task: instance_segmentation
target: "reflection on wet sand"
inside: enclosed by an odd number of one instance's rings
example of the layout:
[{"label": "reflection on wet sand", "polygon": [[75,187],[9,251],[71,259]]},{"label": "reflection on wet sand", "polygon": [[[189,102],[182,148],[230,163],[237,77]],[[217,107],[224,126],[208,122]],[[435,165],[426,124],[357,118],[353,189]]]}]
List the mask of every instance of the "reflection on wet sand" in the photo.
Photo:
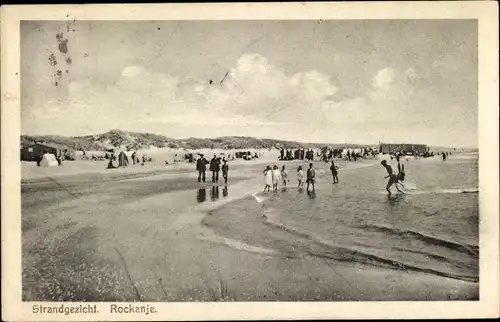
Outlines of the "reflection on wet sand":
[{"label": "reflection on wet sand", "polygon": [[199,203],[206,201],[206,189],[204,188],[200,189],[198,189],[197,192],[196,198]]},{"label": "reflection on wet sand", "polygon": [[307,193],[310,199],[315,199],[316,197],[316,193],[312,191],[307,191]]},{"label": "reflection on wet sand", "polygon": [[401,203],[405,201],[405,195],[403,194],[390,194],[392,195],[387,195],[388,201],[391,207],[400,205]]},{"label": "reflection on wet sand", "polygon": [[[207,201],[206,190],[206,188],[202,188],[197,190],[196,195],[196,199],[198,203],[201,203]],[[219,199],[220,197],[220,193],[219,186],[214,185],[210,189],[210,199],[211,201],[215,201]],[[223,197],[228,197],[228,186],[223,186],[222,191]]]},{"label": "reflection on wet sand", "polygon": [[219,199],[219,187],[217,186],[213,186],[211,189],[210,198],[211,196],[211,201],[215,201]]}]

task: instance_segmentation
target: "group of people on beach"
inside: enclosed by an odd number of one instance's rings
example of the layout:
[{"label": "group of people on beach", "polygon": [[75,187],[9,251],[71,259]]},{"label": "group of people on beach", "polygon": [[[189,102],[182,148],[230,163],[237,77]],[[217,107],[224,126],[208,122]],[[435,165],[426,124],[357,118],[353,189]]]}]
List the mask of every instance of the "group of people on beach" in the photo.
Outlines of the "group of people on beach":
[{"label": "group of people on beach", "polygon": [[447,160],[448,156],[452,154],[451,152],[442,152],[442,160],[445,161]]},{"label": "group of people on beach", "polygon": [[[283,164],[281,171],[277,165],[275,165],[272,167],[268,165],[264,171],[265,183],[264,192],[270,192],[271,186],[273,187],[273,192],[278,193],[278,186],[281,185],[283,189],[286,189],[288,181],[290,183],[288,172]],[[308,169],[306,173],[306,181],[307,185],[306,189],[309,193],[310,186],[312,186],[312,192],[315,193],[315,185],[316,173],[314,168],[313,163],[310,163]],[[301,164],[297,169],[297,178],[298,184],[297,188],[300,190],[303,189],[304,181],[304,172],[303,167]],[[338,183],[338,176],[337,181]]]},{"label": "group of people on beach", "polygon": [[376,152],[375,149],[369,147],[365,148],[351,149],[337,148],[333,148],[326,146],[315,150],[311,149],[281,149],[279,159],[280,161],[301,160],[309,161],[320,160],[326,162],[335,159],[343,159],[347,161],[356,161],[365,158],[370,157],[374,157]]},{"label": "group of people on beach", "polygon": [[[228,181],[229,167],[225,158],[222,159],[214,155],[210,161],[206,160],[202,154],[196,163],[196,168],[198,172],[198,182],[205,182],[206,178],[207,165],[209,165],[209,169],[212,173],[212,183],[218,183],[219,179],[219,172],[222,171],[222,176],[226,185]],[[267,165],[264,171],[265,183],[264,192],[270,192],[272,187],[273,192],[277,193],[280,185],[285,190],[290,181],[288,171],[284,164],[280,170],[278,165],[271,166]],[[404,186],[405,172],[404,165],[400,162],[401,155],[396,155],[397,167],[397,175],[386,160],[381,161],[381,165],[385,168],[388,174],[385,178],[389,178],[386,189],[390,196],[392,194],[390,189],[393,184],[400,193],[405,193],[399,188]],[[307,193],[312,186],[312,192],[315,193],[316,172],[313,163],[309,163],[309,167],[304,175],[303,165],[298,166],[296,175],[298,184],[297,189],[302,190],[305,182],[307,184],[306,189]],[[330,169],[333,180],[333,184],[339,184],[338,171],[339,168],[332,159]]]},{"label": "group of people on beach", "polygon": [[302,149],[304,148],[292,150],[293,149],[285,149],[281,148],[280,153],[279,160],[283,161],[285,160],[289,161],[292,160],[302,160],[313,161],[315,156],[314,150],[312,149]]},{"label": "group of people on beach", "polygon": [[[277,164],[272,167],[268,165],[264,171],[265,183],[264,192],[270,192],[272,185],[273,192],[278,193],[278,187],[280,184],[284,190],[287,186],[287,183],[290,182],[287,169],[283,164],[281,171]],[[390,196],[392,193],[390,189],[393,184],[400,193],[404,193],[399,187],[404,187],[405,173],[404,165],[401,162],[400,155],[396,155],[397,165],[397,174],[393,171],[392,166],[388,164],[386,160],[381,161],[381,165],[385,168],[388,174],[385,178],[389,178],[386,189]],[[312,186],[312,192],[315,193],[315,188],[316,174],[313,163],[310,163],[306,174],[306,178],[305,182],[307,183],[306,191],[309,191],[310,186]],[[297,169],[297,178],[298,184],[297,188],[300,190],[303,189],[304,181],[304,174],[303,167],[301,164]],[[333,184],[339,184],[338,171],[338,166],[332,160],[330,168],[333,180]]]},{"label": "group of people on beach", "polygon": [[213,158],[209,161],[205,159],[202,153],[196,163],[196,168],[198,172],[198,182],[205,182],[206,178],[207,165],[210,164],[209,168],[212,173],[212,183],[218,183],[219,179],[219,173],[222,169],[222,176],[226,185],[228,180],[229,167],[226,158],[222,159],[214,154]]}]

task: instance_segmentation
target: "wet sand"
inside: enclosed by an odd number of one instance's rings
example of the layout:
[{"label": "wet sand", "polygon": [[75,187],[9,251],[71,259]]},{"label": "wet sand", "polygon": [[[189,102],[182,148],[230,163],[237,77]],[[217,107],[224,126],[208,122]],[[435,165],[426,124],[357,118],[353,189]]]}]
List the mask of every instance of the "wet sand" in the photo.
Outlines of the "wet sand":
[{"label": "wet sand", "polygon": [[[42,301],[243,301],[308,300],[422,300],[478,299],[477,283],[458,280],[416,272],[315,256],[303,256],[288,250],[289,245],[279,243],[279,234],[286,234],[285,240],[296,239],[293,245],[301,245],[302,237],[288,234],[281,229],[270,229],[263,232],[261,226],[266,218],[246,210],[255,208],[254,192],[262,188],[262,164],[250,164],[232,168],[228,186],[196,183],[196,173],[180,170],[167,173],[151,173],[89,176],[84,174],[77,176],[60,176],[50,179],[24,180],[22,191],[23,299]],[[236,207],[228,220],[212,213],[223,206]],[[246,231],[237,237],[224,233],[224,229],[233,231]],[[377,161],[362,161],[355,166],[369,166]],[[297,163],[289,162],[289,171],[292,175]],[[354,166],[341,164],[346,169]]]}]

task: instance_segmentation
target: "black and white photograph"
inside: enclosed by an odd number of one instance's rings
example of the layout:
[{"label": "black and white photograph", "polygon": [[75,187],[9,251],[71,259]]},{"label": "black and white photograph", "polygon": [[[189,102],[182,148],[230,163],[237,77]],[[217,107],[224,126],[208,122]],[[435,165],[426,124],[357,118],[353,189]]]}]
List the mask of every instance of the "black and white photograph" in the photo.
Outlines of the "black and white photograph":
[{"label": "black and white photograph", "polygon": [[[481,171],[480,156],[498,152],[498,128],[485,135],[480,135],[479,26],[478,18],[428,19],[313,19],[218,19],[118,20],[74,18],[70,13],[63,18],[19,20],[19,139],[18,155],[11,155],[19,168],[21,302],[41,302],[30,313],[52,313],[64,302],[82,302],[90,314],[94,308],[89,303],[153,303],[134,313],[154,314],[154,305],[164,303],[374,302],[437,301],[468,303],[480,301],[480,265],[483,212]],[[490,105],[483,113],[498,119],[498,111]],[[483,137],[492,137],[493,148],[480,142]],[[498,236],[498,222],[493,221],[489,228]],[[492,174],[498,180],[498,154]],[[498,208],[490,208],[489,216],[498,217]],[[498,253],[491,260],[497,266]]]}]

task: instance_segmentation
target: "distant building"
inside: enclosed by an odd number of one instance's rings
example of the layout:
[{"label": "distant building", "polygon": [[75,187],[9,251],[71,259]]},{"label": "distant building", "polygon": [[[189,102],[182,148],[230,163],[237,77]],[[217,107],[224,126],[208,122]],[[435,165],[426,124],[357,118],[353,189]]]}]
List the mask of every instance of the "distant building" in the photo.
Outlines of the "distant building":
[{"label": "distant building", "polygon": [[429,147],[427,145],[421,144],[395,144],[381,143],[379,147],[379,149],[380,153],[387,154],[393,154],[397,152],[403,152],[403,151],[407,154],[412,154],[417,152],[420,153],[424,153],[429,151]]},{"label": "distant building", "polygon": [[53,154],[56,158],[61,157],[66,160],[75,160],[75,150],[67,146],[59,144],[51,143],[36,143],[21,149],[21,161],[36,161],[40,160],[43,155],[48,153]]}]

